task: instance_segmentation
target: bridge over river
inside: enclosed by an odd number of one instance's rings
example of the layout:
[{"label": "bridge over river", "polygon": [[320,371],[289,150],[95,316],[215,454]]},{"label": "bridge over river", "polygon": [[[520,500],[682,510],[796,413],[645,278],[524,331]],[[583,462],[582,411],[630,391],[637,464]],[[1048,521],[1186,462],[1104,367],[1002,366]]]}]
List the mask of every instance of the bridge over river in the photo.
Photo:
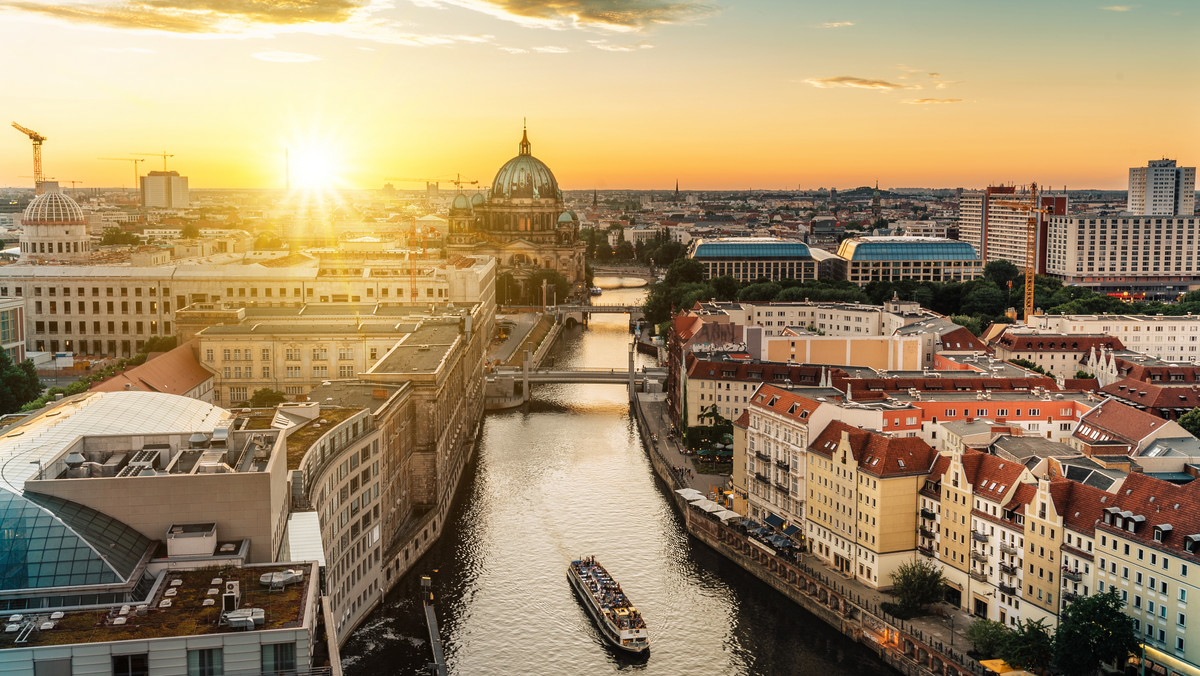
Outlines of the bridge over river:
[{"label": "bridge over river", "polygon": [[524,366],[494,368],[486,373],[485,406],[489,409],[501,409],[520,405],[529,399],[532,385],[561,383],[584,384],[625,384],[632,398],[638,390],[647,391],[666,382],[667,369],[659,367],[634,368],[634,352],[632,344],[629,351],[628,368],[532,368],[529,352],[525,352]]}]

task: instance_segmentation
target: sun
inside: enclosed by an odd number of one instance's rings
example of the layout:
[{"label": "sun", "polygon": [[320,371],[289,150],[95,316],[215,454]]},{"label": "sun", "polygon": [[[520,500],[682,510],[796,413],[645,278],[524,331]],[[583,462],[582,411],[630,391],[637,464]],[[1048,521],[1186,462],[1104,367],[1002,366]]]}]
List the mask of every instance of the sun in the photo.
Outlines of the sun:
[{"label": "sun", "polygon": [[342,161],[334,149],[323,144],[301,144],[288,150],[289,187],[294,190],[328,190],[337,188],[342,181]]}]

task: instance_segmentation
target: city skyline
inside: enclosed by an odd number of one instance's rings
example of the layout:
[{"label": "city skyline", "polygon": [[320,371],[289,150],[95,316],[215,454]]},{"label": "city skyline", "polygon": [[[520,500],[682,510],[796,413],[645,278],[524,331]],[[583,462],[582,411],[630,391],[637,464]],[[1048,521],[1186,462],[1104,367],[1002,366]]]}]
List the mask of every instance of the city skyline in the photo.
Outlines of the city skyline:
[{"label": "city skyline", "polygon": [[[948,3],[859,3],[830,6],[645,0],[632,4],[585,0],[548,4],[513,0],[322,1],[281,5],[259,2],[141,0],[119,3],[2,3],[0,37],[13,61],[34,64],[14,71],[3,99],[10,118],[45,135],[45,175],[89,187],[133,187],[130,165],[97,159],[166,150],[170,168],[189,176],[194,188],[283,188],[285,150],[290,151],[293,187],[379,188],[388,176],[449,178],[458,173],[488,185],[497,166],[515,153],[525,117],[534,154],[553,165],[564,189],[670,189],[713,189],[882,186],[977,187],[989,184],[1038,182],[1071,188],[1125,189],[1128,169],[1165,156],[1194,167],[1200,154],[1195,77],[1186,66],[1200,51],[1191,36],[1198,9],[1180,1],[1131,6],[1080,2],[971,7]],[[0,186],[32,186],[29,140],[13,129],[0,136]],[[1166,61],[1146,44],[1171,46]],[[161,167],[149,156],[139,173]]]}]

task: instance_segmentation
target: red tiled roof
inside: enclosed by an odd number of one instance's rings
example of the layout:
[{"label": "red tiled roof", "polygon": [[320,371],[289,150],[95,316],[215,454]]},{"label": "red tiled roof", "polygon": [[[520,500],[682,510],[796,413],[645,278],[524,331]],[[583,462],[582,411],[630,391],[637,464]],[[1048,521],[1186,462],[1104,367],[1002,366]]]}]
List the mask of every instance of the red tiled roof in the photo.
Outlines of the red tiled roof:
[{"label": "red tiled roof", "polygon": [[1105,393],[1139,408],[1156,409],[1191,409],[1200,406],[1200,390],[1190,386],[1175,386],[1150,383],[1129,378],[1125,378],[1100,389]]},{"label": "red tiled roof", "polygon": [[[1194,481],[1181,486],[1139,473],[1131,473],[1126,479],[1116,497],[1116,507],[1131,513],[1131,516],[1142,516],[1145,520],[1131,532],[1116,523],[1111,524],[1099,523],[1096,528],[1111,532],[1119,532],[1121,536],[1169,551],[1180,557],[1196,557],[1200,552],[1200,544],[1196,545],[1191,553],[1184,549],[1185,537],[1200,534],[1200,509],[1196,509],[1200,501],[1200,481]],[[1164,529],[1161,542],[1154,542],[1154,532],[1157,526],[1171,525],[1170,529]]]},{"label": "red tiled roof", "polygon": [[860,471],[882,477],[928,473],[938,456],[928,444],[916,437],[891,437],[880,433],[851,426],[841,421],[832,421],[810,447],[809,451],[832,457],[839,445],[844,431],[849,437],[851,449]]},{"label": "red tiled roof", "polygon": [[736,426],[744,429],[748,428],[749,424],[749,410],[745,409],[733,423]]},{"label": "red tiled roof", "polygon": [[1009,502],[1004,506],[1004,510],[1013,512],[1014,514],[1023,513],[1025,508],[1037,493],[1037,484],[1033,483],[1021,483],[1017,488]]},{"label": "red tiled roof", "polygon": [[1009,350],[1025,352],[1072,352],[1087,353],[1093,348],[1097,349],[1104,348],[1112,350],[1121,350],[1125,348],[1120,340],[1114,337],[1105,335],[1095,336],[1058,334],[1054,335],[1016,335],[1006,332],[995,342]]},{"label": "red tiled roof", "polygon": [[[779,363],[754,363],[727,361],[713,361],[696,359],[689,365],[688,374],[689,379],[707,379],[737,381],[770,382],[778,382],[777,375],[787,379],[796,384],[818,384],[822,375],[822,368],[818,366],[802,366]],[[832,376],[846,378],[846,372],[837,368],[828,370]]]},{"label": "red tiled roof", "polygon": [[[1200,383],[1200,366],[1185,364],[1174,364],[1166,366],[1148,366],[1126,358],[1116,357],[1115,361],[1119,372],[1129,379],[1145,382],[1154,382],[1155,375],[1164,383]],[[1171,376],[1179,376],[1182,380],[1171,381]]]},{"label": "red tiled roof", "polygon": [[963,453],[962,460],[964,468],[965,478],[973,487],[973,495],[997,502],[1003,499],[1008,489],[1017,484],[1026,468],[1023,464],[1005,459],[979,451],[968,450]]},{"label": "red tiled roof", "polygon": [[791,391],[767,384],[763,384],[757,390],[751,399],[751,406],[770,410],[780,415],[807,422],[808,417],[820,406],[819,402]]},{"label": "red tiled roof", "polygon": [[1094,533],[1096,522],[1100,519],[1102,510],[1106,506],[1111,506],[1113,496],[1098,488],[1071,480],[1064,477],[1057,477],[1050,481],[1050,495],[1057,513],[1062,516],[1067,527],[1089,536]]},{"label": "red tiled roof", "polygon": [[1087,443],[1111,441],[1129,443],[1136,447],[1139,442],[1165,425],[1166,421],[1150,413],[1140,410],[1114,399],[1106,399],[1082,417],[1072,435]]},{"label": "red tiled roof", "polygon": [[1068,378],[1063,380],[1063,385],[1062,389],[1066,391],[1078,391],[1083,392],[1094,391],[1100,388],[1097,378]]},{"label": "red tiled roof", "polygon": [[988,347],[966,328],[959,328],[940,335],[941,347],[941,351],[947,352],[968,351],[986,351]]},{"label": "red tiled roof", "polygon": [[143,364],[94,385],[90,389],[94,391],[113,392],[129,389],[152,392],[160,392],[179,395],[184,395],[214,375],[201,366],[197,360],[194,351],[196,344],[194,340],[148,360]]},{"label": "red tiled roof", "polygon": [[1029,392],[1035,387],[1043,387],[1052,391],[1059,391],[1058,386],[1053,378],[1042,376],[1019,378],[956,377],[952,378],[925,377],[917,378],[839,378],[835,376],[832,381],[836,388],[844,389],[848,383],[852,388],[853,395],[857,398],[860,393],[917,390],[924,392],[973,392],[981,390],[1005,392],[1010,391]]}]

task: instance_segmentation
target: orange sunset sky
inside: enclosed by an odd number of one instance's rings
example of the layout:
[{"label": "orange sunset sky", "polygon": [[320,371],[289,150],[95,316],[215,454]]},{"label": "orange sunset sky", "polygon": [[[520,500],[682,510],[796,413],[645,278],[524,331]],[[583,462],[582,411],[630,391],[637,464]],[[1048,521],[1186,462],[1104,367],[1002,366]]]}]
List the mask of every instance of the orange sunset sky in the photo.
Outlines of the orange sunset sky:
[{"label": "orange sunset sky", "polygon": [[[52,2],[0,1],[0,58],[6,76],[0,99],[6,131],[0,134],[0,186],[32,186],[30,141],[6,124],[12,119],[49,137],[43,149],[46,176],[82,181],[82,187],[130,186],[132,165],[97,158],[173,152],[167,166],[189,176],[192,188],[283,187],[284,148],[290,148],[294,181],[377,189],[387,177],[466,177],[488,184],[497,168],[515,152],[526,117],[534,154],[549,164],[565,189],[673,188],[676,178],[684,189],[884,186],[972,186],[1009,182],[1124,189],[1129,168],[1166,155],[1192,167],[1200,162],[1200,2],[1165,0],[1125,5],[1074,1],[824,2],[666,0],[155,0]],[[141,170],[162,169],[161,160],[150,157]]]}]

